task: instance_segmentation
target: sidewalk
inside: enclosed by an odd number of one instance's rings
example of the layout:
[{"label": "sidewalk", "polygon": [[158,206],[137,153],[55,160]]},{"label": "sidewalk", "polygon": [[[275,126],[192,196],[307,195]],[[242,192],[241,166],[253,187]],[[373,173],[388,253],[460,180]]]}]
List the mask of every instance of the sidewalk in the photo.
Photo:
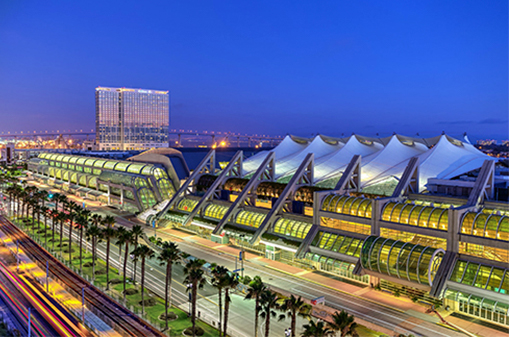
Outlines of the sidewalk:
[{"label": "sidewalk", "polygon": [[[389,294],[375,290],[371,288],[358,286],[333,279],[315,272],[268,259],[256,254],[246,252],[246,260],[253,263],[294,276],[313,283],[341,292],[347,293],[389,308],[415,316],[405,322],[411,325],[419,324],[424,321],[435,323],[441,323],[436,315],[432,314],[426,313],[427,308],[421,305],[414,303],[409,298],[396,298]],[[234,256],[238,256],[240,248],[225,244],[215,243],[209,240],[187,233],[173,229],[164,229],[164,233],[168,234],[177,239],[207,247]],[[442,315],[450,322],[472,333],[480,336],[493,337],[508,337],[507,333],[503,332],[475,322],[462,319],[457,317],[449,316],[444,312]],[[403,322],[402,327],[404,328],[406,324]]]}]

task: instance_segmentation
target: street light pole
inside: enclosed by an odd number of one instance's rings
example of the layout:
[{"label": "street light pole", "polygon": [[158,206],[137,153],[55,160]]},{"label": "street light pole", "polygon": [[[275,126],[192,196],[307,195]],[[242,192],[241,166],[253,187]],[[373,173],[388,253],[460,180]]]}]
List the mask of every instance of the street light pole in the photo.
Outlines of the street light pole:
[{"label": "street light pole", "polygon": [[83,287],[82,290],[82,321],[85,326],[85,287]]},{"label": "street light pole", "polygon": [[49,289],[49,285],[48,281],[49,277],[49,260],[47,260],[46,265],[46,290],[48,293]]}]

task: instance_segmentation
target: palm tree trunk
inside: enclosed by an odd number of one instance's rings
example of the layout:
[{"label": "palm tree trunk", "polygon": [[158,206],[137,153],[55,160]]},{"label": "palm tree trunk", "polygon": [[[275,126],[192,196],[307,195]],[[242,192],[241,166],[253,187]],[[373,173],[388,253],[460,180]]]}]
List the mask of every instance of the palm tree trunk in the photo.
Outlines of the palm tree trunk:
[{"label": "palm tree trunk", "polygon": [[296,314],[297,316],[296,310],[292,310],[291,325],[291,337],[295,337],[296,323]]},{"label": "palm tree trunk", "polygon": [[126,242],[125,253],[124,257],[123,272],[123,286],[124,302],[126,298],[126,272],[128,253],[128,242]]},{"label": "palm tree trunk", "polygon": [[65,221],[61,220],[60,223],[60,256],[62,256],[62,250],[63,246],[62,248],[63,240],[63,222]]},{"label": "palm tree trunk", "polygon": [[266,312],[266,316],[265,333],[265,337],[269,337],[270,325],[270,308],[267,314]]},{"label": "palm tree trunk", "polygon": [[144,300],[144,286],[145,270],[144,272],[145,264],[145,257],[142,257],[141,275],[142,300],[142,314],[143,316],[145,312],[144,309],[145,305]]},{"label": "palm tree trunk", "polygon": [[47,212],[44,216],[44,230],[45,240],[45,244],[46,250],[48,246],[47,243]]},{"label": "palm tree trunk", "polygon": [[106,290],[109,290],[109,262],[110,244],[110,239],[109,237],[107,241],[106,254],[106,280],[107,278]]},{"label": "palm tree trunk", "polygon": [[191,315],[192,321],[193,337],[196,337],[195,329],[196,327],[196,306],[197,286],[198,288],[197,282],[193,282],[192,287],[192,311]]},{"label": "palm tree trunk", "polygon": [[255,300],[255,332],[254,336],[257,337],[258,337],[258,331],[259,313],[259,300],[258,295]]},{"label": "palm tree trunk", "polygon": [[229,297],[229,288],[226,288],[225,291],[225,299],[224,316],[224,320],[223,324],[224,324],[223,336],[227,337],[227,327],[229,310],[229,306],[230,302]]},{"label": "palm tree trunk", "polygon": [[167,260],[166,272],[166,276],[165,293],[165,330],[169,329],[168,328],[168,294],[169,282],[171,270],[170,264]]},{"label": "palm tree trunk", "polygon": [[221,337],[222,333],[222,327],[223,329],[222,320],[222,288],[219,288],[218,295],[219,316],[219,337]]},{"label": "palm tree trunk", "polygon": [[55,241],[55,218],[53,218],[52,221],[52,251],[54,251]]},{"label": "palm tree trunk", "polygon": [[80,275],[82,272],[82,254],[83,238],[83,228],[80,224],[80,249],[80,258],[79,256],[80,262]]},{"label": "palm tree trunk", "polygon": [[118,262],[118,274],[119,276],[121,272],[120,270],[121,262],[122,248],[122,244],[119,244]]},{"label": "palm tree trunk", "polygon": [[171,288],[172,280],[172,267],[173,263],[170,263],[169,270],[169,305],[171,308],[172,304],[172,286]]},{"label": "palm tree trunk", "polygon": [[69,251],[69,262],[71,262],[72,256],[72,252],[71,248],[72,244],[72,237],[73,223],[73,219],[72,216],[70,220],[69,231],[69,243],[68,247]]},{"label": "palm tree trunk", "polygon": [[[133,285],[136,285],[136,279],[137,263],[137,259],[134,260],[133,281]],[[136,240],[134,248],[136,251],[137,245],[138,247],[137,242],[137,237]]]},{"label": "palm tree trunk", "polygon": [[92,239],[92,252],[93,256],[92,263],[92,279],[94,282],[95,278],[95,264],[96,250],[95,245],[96,239],[94,236]]}]

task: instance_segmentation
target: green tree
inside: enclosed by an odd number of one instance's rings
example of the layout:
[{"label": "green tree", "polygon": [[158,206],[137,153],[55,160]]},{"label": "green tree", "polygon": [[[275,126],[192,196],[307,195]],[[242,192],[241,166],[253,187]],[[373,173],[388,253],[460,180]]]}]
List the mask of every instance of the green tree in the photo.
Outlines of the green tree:
[{"label": "green tree", "polygon": [[69,219],[69,262],[71,262],[72,258],[72,248],[71,250],[72,242],[72,233],[74,225],[74,219],[81,209],[81,207],[73,201],[69,201],[67,204],[67,208],[69,213],[68,217]]},{"label": "green tree", "polygon": [[212,270],[212,284],[218,291],[218,299],[219,321],[219,336],[221,336],[223,327],[222,320],[223,313],[222,310],[222,298],[223,290],[227,285],[227,281],[228,271],[227,267],[215,265]]},{"label": "green tree", "polygon": [[329,328],[335,332],[339,332],[341,337],[347,336],[348,334],[352,335],[356,335],[355,329],[357,325],[354,321],[355,319],[353,315],[349,315],[346,311],[342,310],[339,312],[335,312],[332,316],[331,314],[332,322],[328,323]]},{"label": "green tree", "polygon": [[271,318],[278,316],[273,309],[279,310],[280,308],[278,301],[279,299],[277,294],[269,289],[267,289],[261,294],[259,303],[260,307],[260,315],[265,321],[265,337],[269,337],[270,329],[270,322]]},{"label": "green tree", "polygon": [[[133,240],[134,248],[135,250],[138,246],[138,241],[140,236],[144,233],[143,228],[139,225],[134,225],[131,230],[131,231],[133,235]],[[136,284],[137,261],[135,258],[134,262],[133,275],[133,284]]]},{"label": "green tree", "polygon": [[224,319],[224,325],[223,336],[227,337],[227,327],[228,323],[229,311],[231,301],[230,294],[230,290],[235,290],[237,287],[239,283],[238,279],[238,275],[232,273],[228,273],[225,278],[225,298]]},{"label": "green tree", "polygon": [[301,336],[304,337],[326,337],[331,336],[332,332],[334,331],[327,327],[323,321],[319,321],[316,324],[314,320],[309,320],[309,324],[303,325],[304,331]]},{"label": "green tree", "polygon": [[245,297],[245,300],[255,300],[255,327],[254,336],[257,337],[258,335],[258,325],[260,305],[260,298],[263,292],[267,289],[265,285],[259,276],[255,276],[253,280],[250,282],[249,286],[248,291]]},{"label": "green tree", "polygon": [[119,250],[118,257],[118,275],[122,274],[121,273],[121,267],[120,267],[122,264],[121,260],[122,254],[122,247],[125,243],[122,238],[124,237],[127,230],[126,228],[121,226],[122,227],[118,227],[117,230],[116,236],[117,240],[114,244],[118,245]]},{"label": "green tree", "polygon": [[59,243],[60,251],[60,256],[62,256],[63,242],[63,233],[64,221],[65,223],[68,219],[68,215],[66,213],[62,212],[59,213],[59,218],[58,218],[60,225],[60,240],[59,238],[60,245]]},{"label": "green tree", "polygon": [[[106,290],[109,290],[109,274],[110,258],[109,260],[110,252],[110,247],[111,239],[114,239],[116,236],[116,229],[108,224],[107,223],[108,226],[102,230],[102,238],[106,240]],[[107,220],[108,216],[104,219]]]},{"label": "green tree", "polygon": [[297,298],[292,294],[290,298],[285,299],[281,307],[281,311],[285,312],[286,316],[291,319],[291,337],[295,337],[296,333],[296,320],[298,316],[309,319],[310,317],[311,306],[305,303],[300,296]]},{"label": "green tree", "polygon": [[135,259],[141,259],[141,276],[142,304],[142,314],[146,313],[145,312],[144,309],[145,305],[144,298],[144,291],[145,269],[145,263],[146,259],[148,259],[153,258],[155,254],[153,250],[147,246],[145,245],[140,245],[134,249],[132,253],[135,257]]},{"label": "green tree", "polygon": [[47,249],[47,219],[50,215],[49,214],[50,209],[48,207],[44,206],[42,206],[40,210],[41,214],[43,214],[44,222],[44,227],[45,245]]},{"label": "green tree", "polygon": [[95,279],[95,270],[96,252],[97,244],[101,241],[100,237],[102,233],[101,229],[95,224],[93,224],[89,226],[88,225],[86,233],[86,237],[88,241],[91,241],[92,245],[92,276],[93,282]]},{"label": "green tree", "polygon": [[202,268],[206,261],[199,259],[193,259],[188,261],[184,267],[184,273],[186,276],[184,282],[189,285],[187,289],[188,292],[191,292],[191,307],[192,305],[191,313],[192,329],[193,337],[197,336],[196,335],[196,307],[197,295],[198,289],[202,288],[205,282],[204,272]]},{"label": "green tree", "polygon": [[80,234],[79,243],[79,249],[80,253],[79,257],[80,263],[80,273],[82,273],[83,250],[83,233],[85,229],[86,231],[88,224],[88,216],[90,212],[88,210],[84,210],[78,215],[76,219],[76,223],[77,229],[78,229]]},{"label": "green tree", "polygon": [[165,294],[165,330],[169,329],[168,328],[168,307],[171,307],[171,292],[172,274],[172,270],[173,264],[179,263],[181,252],[177,245],[173,242],[166,241],[161,244],[162,250],[157,258],[160,262],[160,265],[166,265],[166,271]]}]

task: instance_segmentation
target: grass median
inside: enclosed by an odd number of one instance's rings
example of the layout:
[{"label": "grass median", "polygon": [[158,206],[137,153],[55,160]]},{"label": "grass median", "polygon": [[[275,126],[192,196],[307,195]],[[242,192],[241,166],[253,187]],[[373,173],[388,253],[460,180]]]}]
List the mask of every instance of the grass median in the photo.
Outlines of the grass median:
[{"label": "grass median", "polygon": [[[159,318],[165,313],[165,300],[145,287],[145,312],[148,319],[159,324],[164,324],[164,319]],[[191,327],[191,320],[185,312],[175,307],[170,307],[167,312],[175,314],[175,319],[169,321],[168,325],[171,331],[171,336],[181,336],[186,328]],[[139,283],[141,280],[141,275],[137,275],[137,286],[132,285],[132,279],[128,277],[127,280],[126,289],[133,289],[137,290],[131,294],[126,295],[126,304],[127,308],[134,308],[137,312],[141,312],[142,307],[141,302],[141,287]],[[115,298],[122,298],[123,284],[123,276],[118,274],[118,269],[111,267],[112,261],[110,261],[110,269],[109,273],[110,289]],[[36,239],[44,246],[46,237],[44,235],[44,223],[41,223],[33,229],[29,221],[25,223],[20,219],[16,219],[15,223],[31,233],[32,238]],[[96,256],[94,285],[104,289],[106,286],[106,262]],[[69,248],[68,237],[64,236],[62,242],[62,248],[59,247],[60,241],[59,232],[54,232],[54,248],[53,255],[59,256],[61,251],[64,259],[68,262],[69,254]],[[83,243],[82,266],[82,277],[86,276],[91,280],[93,275],[92,258],[92,253],[85,250],[85,242]],[[79,248],[79,243],[73,241],[71,248],[71,265],[79,271],[80,262],[79,257],[80,253]],[[209,337],[218,335],[218,331],[214,328],[207,324],[197,320],[197,326],[204,330],[203,336]],[[53,233],[49,226],[46,233],[47,239],[47,249],[51,254],[53,245]],[[161,284],[164,288],[164,279]],[[146,303],[153,299],[152,303]]]}]

